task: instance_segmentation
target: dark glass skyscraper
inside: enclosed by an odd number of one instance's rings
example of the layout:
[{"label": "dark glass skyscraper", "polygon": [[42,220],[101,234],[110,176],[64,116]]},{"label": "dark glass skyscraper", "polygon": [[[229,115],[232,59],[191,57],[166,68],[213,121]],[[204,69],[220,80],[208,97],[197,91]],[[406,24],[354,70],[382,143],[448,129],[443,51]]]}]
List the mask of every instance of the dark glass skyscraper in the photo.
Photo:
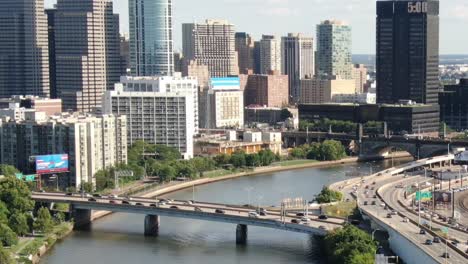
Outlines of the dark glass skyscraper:
[{"label": "dark glass skyscraper", "polygon": [[376,54],[377,78],[377,103],[395,103],[401,100],[411,100],[418,103],[431,104],[437,104],[439,84],[438,80],[439,46],[439,0],[414,1],[398,0],[379,0],[377,4],[377,50]]}]

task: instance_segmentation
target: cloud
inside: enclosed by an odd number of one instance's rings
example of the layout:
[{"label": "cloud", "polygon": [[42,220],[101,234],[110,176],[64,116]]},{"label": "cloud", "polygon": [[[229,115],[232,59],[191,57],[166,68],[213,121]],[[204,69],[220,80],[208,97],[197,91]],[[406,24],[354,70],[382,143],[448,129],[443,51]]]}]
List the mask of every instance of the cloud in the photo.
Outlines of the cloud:
[{"label": "cloud", "polygon": [[277,16],[286,17],[296,15],[299,13],[299,10],[286,7],[274,7],[276,8],[272,8],[260,9],[259,12],[260,14],[268,16]]}]

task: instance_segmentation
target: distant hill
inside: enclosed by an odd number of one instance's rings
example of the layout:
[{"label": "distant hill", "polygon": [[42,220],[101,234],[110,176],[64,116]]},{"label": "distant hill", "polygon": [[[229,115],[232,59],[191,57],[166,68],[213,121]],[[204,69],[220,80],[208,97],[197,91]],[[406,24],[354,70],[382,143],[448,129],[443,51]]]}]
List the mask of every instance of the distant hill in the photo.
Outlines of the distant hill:
[{"label": "distant hill", "polygon": [[[453,55],[440,55],[440,63],[441,65],[448,64],[468,64],[468,55],[464,54],[456,55],[457,54]],[[356,54],[352,56],[352,60],[354,64],[363,64],[369,66],[375,66],[375,55],[369,54]]]}]

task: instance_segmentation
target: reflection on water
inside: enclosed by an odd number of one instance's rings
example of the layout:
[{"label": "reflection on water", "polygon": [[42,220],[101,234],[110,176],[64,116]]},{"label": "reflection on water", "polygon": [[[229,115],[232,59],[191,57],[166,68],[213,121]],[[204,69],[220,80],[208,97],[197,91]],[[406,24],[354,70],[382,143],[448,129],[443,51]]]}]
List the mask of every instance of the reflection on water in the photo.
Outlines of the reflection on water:
[{"label": "reflection on water", "polygon": [[[159,238],[144,238],[143,233],[144,215],[122,214],[113,214],[94,223],[90,232],[75,232],[63,242],[58,244],[42,261],[42,263],[59,264],[105,263],[120,264],[132,263],[211,264],[223,264],[256,263],[260,264],[281,263],[295,264],[304,263],[322,263],[317,242],[314,238],[306,235],[255,227],[248,227],[248,244],[244,246],[235,246],[235,226],[231,224],[162,217]],[[194,195],[196,200],[232,204],[245,204],[249,203],[265,205],[276,205],[285,197],[301,197],[311,201],[324,185],[345,179],[345,172],[357,170],[364,175],[369,174],[371,165],[374,172],[390,165],[386,162],[344,165],[328,168],[316,168],[274,173],[258,176],[239,178],[197,187],[178,192],[168,196],[179,199],[191,199]]]}]

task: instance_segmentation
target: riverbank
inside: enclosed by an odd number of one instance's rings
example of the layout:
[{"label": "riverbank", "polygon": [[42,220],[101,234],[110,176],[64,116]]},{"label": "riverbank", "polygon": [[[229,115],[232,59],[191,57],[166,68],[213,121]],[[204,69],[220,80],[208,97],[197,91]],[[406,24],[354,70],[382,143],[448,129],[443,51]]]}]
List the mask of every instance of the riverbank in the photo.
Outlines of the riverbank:
[{"label": "riverbank", "polygon": [[[159,186],[149,191],[137,194],[139,196],[145,198],[151,198],[176,192],[186,189],[217,182],[229,180],[241,177],[257,176],[262,175],[266,175],[270,173],[311,168],[320,168],[338,165],[360,162],[364,162],[383,159],[382,158],[361,160],[357,157],[352,157],[334,161],[318,161],[314,162],[312,161],[305,163],[287,165],[281,164],[265,167],[258,167],[251,171],[236,173],[218,177],[206,177],[195,180],[177,183],[171,183]],[[113,213],[106,211],[94,211],[92,214],[92,222],[98,219]],[[385,157],[384,159],[393,159],[410,158],[411,156],[406,152],[395,152],[392,157]]]}]

